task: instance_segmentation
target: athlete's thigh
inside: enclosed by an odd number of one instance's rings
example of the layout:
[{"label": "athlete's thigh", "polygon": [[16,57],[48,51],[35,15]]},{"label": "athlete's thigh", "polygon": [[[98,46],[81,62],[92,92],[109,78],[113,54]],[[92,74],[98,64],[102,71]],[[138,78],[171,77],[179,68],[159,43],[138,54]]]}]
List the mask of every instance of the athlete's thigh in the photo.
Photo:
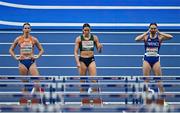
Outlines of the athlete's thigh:
[{"label": "athlete's thigh", "polygon": [[96,71],[96,64],[94,60],[93,62],[91,62],[88,68],[89,73],[91,76],[95,76],[97,74]]},{"label": "athlete's thigh", "polygon": [[82,75],[86,75],[87,68],[85,64],[84,63],[80,61],[80,65],[79,74]]},{"label": "athlete's thigh", "polygon": [[39,75],[39,72],[37,68],[36,63],[34,63],[30,66],[29,71],[29,73],[34,76],[35,76]]},{"label": "athlete's thigh", "polygon": [[144,76],[149,76],[150,75],[151,67],[149,63],[148,62],[144,60],[143,63],[143,72]]},{"label": "athlete's thigh", "polygon": [[24,64],[19,63],[19,71],[20,75],[28,75],[28,70],[24,65]]},{"label": "athlete's thigh", "polygon": [[155,63],[153,67],[154,74],[157,76],[161,76],[162,74],[161,66],[159,61]]}]

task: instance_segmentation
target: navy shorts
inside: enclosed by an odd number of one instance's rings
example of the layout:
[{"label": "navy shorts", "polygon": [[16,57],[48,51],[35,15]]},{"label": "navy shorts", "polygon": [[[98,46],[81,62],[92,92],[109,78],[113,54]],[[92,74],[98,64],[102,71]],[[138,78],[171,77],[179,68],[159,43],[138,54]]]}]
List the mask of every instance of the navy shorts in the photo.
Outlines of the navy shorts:
[{"label": "navy shorts", "polygon": [[94,56],[93,57],[87,58],[80,57],[79,60],[79,61],[83,62],[86,66],[87,68],[91,63],[91,62],[95,61]]},{"label": "navy shorts", "polygon": [[159,56],[155,57],[147,57],[145,54],[144,59],[144,60],[148,62],[149,63],[151,67],[153,67],[155,63],[159,61]]},{"label": "navy shorts", "polygon": [[25,60],[20,60],[21,65],[22,63],[29,71],[30,66],[35,62],[35,60],[29,59],[23,59]]}]

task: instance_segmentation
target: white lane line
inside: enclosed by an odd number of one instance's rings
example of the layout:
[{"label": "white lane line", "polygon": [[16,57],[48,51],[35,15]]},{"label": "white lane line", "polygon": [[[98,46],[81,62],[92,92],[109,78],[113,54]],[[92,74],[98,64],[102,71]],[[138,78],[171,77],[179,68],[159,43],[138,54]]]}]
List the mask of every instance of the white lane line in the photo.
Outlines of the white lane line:
[{"label": "white lane line", "polygon": [[[149,23],[88,23],[92,26],[97,27],[145,27],[149,26]],[[44,27],[42,26],[50,27],[54,27],[54,26],[58,27],[62,26],[60,27],[83,27],[81,26],[85,23],[44,23],[30,22],[31,26],[39,26]],[[4,25],[17,26],[21,26],[21,28],[24,23],[23,22],[19,22],[7,21],[0,20],[0,24]],[[180,23],[158,23],[158,26],[163,27],[180,27]]]},{"label": "white lane line", "polygon": [[[142,69],[142,67],[120,67],[116,66],[118,67],[111,66],[113,67],[106,66],[108,67],[97,67],[97,69]],[[58,67],[52,67],[49,66],[45,67],[37,67],[40,69],[77,69],[77,67],[71,67],[73,66],[65,67],[60,67],[56,66]],[[18,69],[18,67],[12,67],[9,66],[5,67],[0,67],[0,69]],[[163,69],[180,69],[180,67],[160,67]]]},{"label": "white lane line", "polygon": [[180,8],[179,6],[59,6],[55,5],[57,6],[53,6],[47,5],[48,6],[42,5],[33,5],[19,4],[7,2],[0,1],[0,5],[3,6],[16,8],[29,9],[100,9],[98,10],[103,9],[148,9],[152,10],[150,9],[166,10],[168,9],[169,10],[179,10]]}]

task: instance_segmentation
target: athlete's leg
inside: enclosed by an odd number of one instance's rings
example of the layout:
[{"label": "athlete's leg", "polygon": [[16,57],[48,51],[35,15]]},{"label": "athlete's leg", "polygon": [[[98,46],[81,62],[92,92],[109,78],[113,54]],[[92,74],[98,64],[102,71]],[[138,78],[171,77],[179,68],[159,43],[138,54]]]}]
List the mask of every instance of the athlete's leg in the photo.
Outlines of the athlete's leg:
[{"label": "athlete's leg", "polygon": [[[30,66],[29,71],[29,73],[33,76],[39,76],[39,72],[37,68],[36,63],[34,63]],[[34,81],[36,89],[35,87],[35,90],[39,90],[38,87],[39,89],[39,84],[38,86],[39,80],[35,80],[37,81]]]},{"label": "athlete's leg", "polygon": [[[87,68],[84,62],[80,61],[80,65],[79,72],[80,76],[86,76]],[[90,100],[88,96],[86,97],[84,97],[81,99],[82,105],[86,105],[90,104]],[[84,92],[88,89],[86,88],[84,88],[83,85],[80,85],[80,92]],[[80,82],[83,83],[87,80],[85,79],[80,79]]]},{"label": "athlete's leg", "polygon": [[[80,61],[80,65],[79,72],[80,76],[85,76],[87,72],[87,68],[85,64],[85,63]],[[80,80],[80,82],[85,82],[85,80]]]},{"label": "athlete's leg", "polygon": [[90,63],[88,69],[90,76],[95,76],[97,74],[96,71],[96,65],[95,61],[94,61]]},{"label": "athlete's leg", "polygon": [[[146,94],[149,94],[149,92],[151,89],[150,90],[148,85],[149,81],[149,77],[147,76],[150,76],[151,68],[150,64],[145,60],[143,62],[143,72],[144,76],[146,76],[145,82],[145,86],[146,86],[144,90],[146,91]],[[145,101],[146,104],[151,104],[152,103],[152,99],[151,99],[147,97],[146,97],[144,101]]]},{"label": "athlete's leg", "polygon": [[148,86],[149,80],[148,76],[149,76],[151,71],[151,67],[149,63],[148,62],[144,60],[143,63],[143,75],[146,76],[145,82],[146,88],[147,89],[145,89],[147,93],[148,91]]},{"label": "athlete's leg", "polygon": [[24,65],[24,64],[19,63],[19,71],[20,75],[28,75],[28,70]]},{"label": "athlete's leg", "polygon": [[[153,69],[155,76],[162,76],[162,72],[160,62],[159,61],[155,63],[153,67]],[[157,82],[160,93],[163,93],[164,92],[164,88],[162,84],[162,82],[163,81],[159,80]],[[158,105],[165,105],[165,99],[160,97],[160,98],[157,99],[156,102]]]},{"label": "athlete's leg", "polygon": [[[87,69],[86,65],[82,62],[80,60],[80,65],[79,72],[80,76],[85,76],[87,71]],[[87,88],[80,87],[80,92],[84,92],[86,89]],[[87,80],[81,79],[80,82],[83,83]]]},{"label": "athlete's leg", "polygon": [[[146,61],[144,59],[143,64],[143,75],[145,76],[149,76],[150,74],[151,68],[150,64]],[[146,79],[145,82],[148,83],[149,81],[149,79]]]},{"label": "athlete's leg", "polygon": [[38,76],[39,74],[39,72],[37,68],[36,63],[33,63],[30,67],[29,69],[29,73],[33,76]]},{"label": "athlete's leg", "polygon": [[[42,103],[42,95],[44,91],[44,89],[40,86],[42,85],[39,85],[40,80],[39,82],[39,80],[35,80],[34,82],[34,86],[31,92],[31,94],[39,93],[40,94],[40,98],[38,98],[36,97],[31,99],[31,103],[34,104]],[[34,61],[33,65],[32,63],[29,69],[29,73],[33,76],[39,76],[39,71],[38,71],[36,63]]]},{"label": "athlete's leg", "polygon": [[[90,63],[88,69],[90,76],[96,76],[97,72],[96,74],[96,65],[95,61],[94,61]],[[92,78],[91,82],[93,83],[97,83],[97,80],[93,80]],[[95,92],[99,89],[97,88],[96,88],[91,89]]]},{"label": "athlete's leg", "polygon": [[[30,67],[29,69],[29,73],[33,76],[39,76],[39,72],[37,68],[35,61]],[[33,92],[35,91],[39,91],[40,89],[40,87],[38,83],[39,83],[39,80],[35,80],[34,83],[35,83],[34,87],[35,86],[31,92],[31,93],[35,93]],[[34,91],[33,91],[33,90],[34,90]]]},{"label": "athlete's leg", "polygon": [[[28,70],[25,66],[24,64],[20,63],[19,64],[19,72],[21,76],[27,76],[28,74]],[[26,93],[28,90],[25,86],[22,90],[22,91]],[[29,81],[25,79],[21,81],[25,83]]]},{"label": "athlete's leg", "polygon": [[80,63],[79,74],[83,76],[86,75],[87,69],[86,65],[82,62],[80,60]]},{"label": "athlete's leg", "polygon": [[[96,76],[97,74],[96,68],[96,64],[94,60],[93,62],[91,62],[88,68],[88,69],[90,76]],[[93,98],[93,104],[96,105],[103,105],[103,101],[100,94],[96,94],[98,95],[94,97]],[[91,91],[88,92],[99,92],[100,93],[101,89],[99,85],[97,84],[99,84],[97,80],[96,79],[92,80],[94,79],[91,80],[92,83],[96,83],[96,86],[93,86],[92,89],[90,87]]]},{"label": "athlete's leg", "polygon": [[[28,70],[25,66],[24,64],[20,63],[19,64],[19,72],[21,76],[27,76],[28,74]],[[19,99],[19,103],[22,105],[26,105],[28,103],[28,99],[26,97],[22,97]],[[25,85],[21,90],[23,91],[21,92],[25,94],[28,93],[28,89]],[[23,84],[24,83],[27,83],[29,81],[25,79],[22,79]]]},{"label": "athlete's leg", "polygon": [[[155,76],[162,76],[162,72],[160,62],[159,61],[155,63],[153,67],[153,69]],[[158,86],[161,93],[164,92],[164,89],[161,81],[158,81]]]}]

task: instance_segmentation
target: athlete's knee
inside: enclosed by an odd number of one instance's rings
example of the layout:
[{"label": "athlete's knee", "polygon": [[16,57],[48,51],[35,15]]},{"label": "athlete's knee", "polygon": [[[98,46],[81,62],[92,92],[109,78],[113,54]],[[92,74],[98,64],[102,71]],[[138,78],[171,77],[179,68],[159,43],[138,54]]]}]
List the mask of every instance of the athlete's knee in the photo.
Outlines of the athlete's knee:
[{"label": "athlete's knee", "polygon": [[97,83],[97,80],[91,80],[92,83]]},{"label": "athlete's knee", "polygon": [[31,75],[34,76],[39,76],[39,71],[36,69],[32,70],[30,70]]},{"label": "athlete's knee", "polygon": [[96,68],[91,68],[90,67],[89,72],[91,76],[96,76],[97,72],[96,74]]},{"label": "athlete's knee", "polygon": [[162,74],[161,70],[157,70],[153,72],[156,74],[154,75],[158,76],[162,76]]}]

